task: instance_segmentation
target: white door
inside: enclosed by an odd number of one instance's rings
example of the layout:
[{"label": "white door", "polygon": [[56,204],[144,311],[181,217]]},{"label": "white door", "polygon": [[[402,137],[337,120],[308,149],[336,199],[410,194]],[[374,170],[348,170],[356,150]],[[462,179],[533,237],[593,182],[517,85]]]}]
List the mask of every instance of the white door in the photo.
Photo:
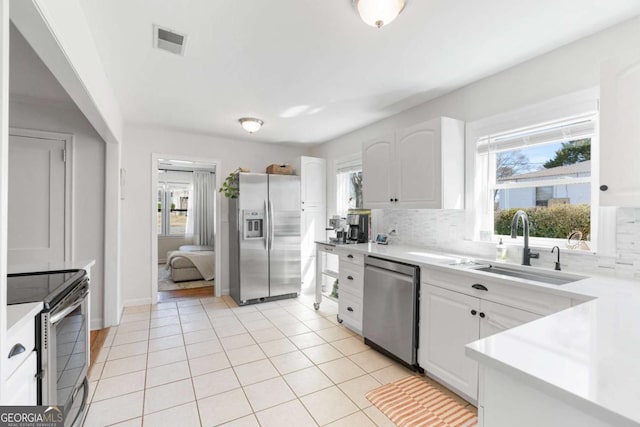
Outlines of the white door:
[{"label": "white door", "polygon": [[[398,206],[408,208],[442,208],[441,153],[441,119],[435,119],[397,132],[395,147],[397,190]],[[462,157],[459,161],[463,161]]]},{"label": "white door", "polygon": [[374,140],[363,144],[363,207],[369,209],[382,208],[394,206],[395,194],[394,155],[393,135],[383,138]]},{"label": "white door", "polygon": [[302,234],[301,233],[302,251],[301,258],[302,262],[301,271],[303,287],[315,287],[315,265],[316,261],[315,240],[325,240],[326,231],[325,218],[326,217],[324,208],[310,208],[304,207],[301,214]]},{"label": "white door", "polygon": [[303,207],[325,207],[326,203],[326,159],[302,156],[301,159],[301,202]]},{"label": "white door", "polygon": [[65,141],[21,136],[10,135],[9,144],[9,153],[8,240],[8,263],[13,264],[54,263],[65,261],[65,168],[64,157]]},{"label": "white door", "polygon": [[480,312],[485,315],[480,319],[480,338],[484,338],[529,322],[539,318],[542,316],[505,305],[482,300],[480,304]]},{"label": "white door", "polygon": [[636,161],[640,158],[640,94],[640,54],[636,54],[606,62],[602,66],[600,91],[601,95],[600,110],[600,178],[598,186],[600,190],[600,205],[605,206],[617,206],[636,207],[640,206],[640,173],[638,173]]},{"label": "white door", "polygon": [[422,284],[421,288],[418,363],[424,370],[449,386],[473,400],[477,400],[478,370],[478,363],[465,355],[465,345],[477,340],[479,336],[479,313],[480,299],[430,285]]}]

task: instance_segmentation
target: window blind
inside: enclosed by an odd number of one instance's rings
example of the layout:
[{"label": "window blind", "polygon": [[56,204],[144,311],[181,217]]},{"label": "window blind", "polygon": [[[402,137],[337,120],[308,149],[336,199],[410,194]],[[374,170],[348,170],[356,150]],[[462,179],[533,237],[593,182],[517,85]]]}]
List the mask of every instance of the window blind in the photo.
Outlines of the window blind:
[{"label": "window blind", "polygon": [[596,131],[596,118],[595,114],[587,115],[520,129],[506,133],[487,136],[479,139],[477,143],[477,152],[480,154],[512,150],[525,147],[544,144],[572,141],[591,137]]}]

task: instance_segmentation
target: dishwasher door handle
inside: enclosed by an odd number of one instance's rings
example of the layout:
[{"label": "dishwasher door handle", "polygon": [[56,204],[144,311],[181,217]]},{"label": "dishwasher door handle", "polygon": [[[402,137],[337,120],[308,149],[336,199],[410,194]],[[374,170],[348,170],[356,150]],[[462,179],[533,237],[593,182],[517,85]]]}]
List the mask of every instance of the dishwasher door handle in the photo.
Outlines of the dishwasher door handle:
[{"label": "dishwasher door handle", "polygon": [[412,282],[414,281],[414,276],[406,274],[400,273],[370,265],[366,265],[365,269],[368,270],[375,271],[376,273],[383,274],[405,281]]}]

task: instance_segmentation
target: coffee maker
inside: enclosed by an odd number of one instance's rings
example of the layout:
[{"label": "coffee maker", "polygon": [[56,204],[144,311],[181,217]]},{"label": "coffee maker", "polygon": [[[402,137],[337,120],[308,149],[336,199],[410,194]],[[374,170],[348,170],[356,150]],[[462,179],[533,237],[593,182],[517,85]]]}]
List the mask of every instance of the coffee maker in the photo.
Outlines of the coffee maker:
[{"label": "coffee maker", "polygon": [[351,243],[365,243],[369,242],[370,238],[371,211],[363,209],[348,209],[347,222],[348,227],[347,240]]}]

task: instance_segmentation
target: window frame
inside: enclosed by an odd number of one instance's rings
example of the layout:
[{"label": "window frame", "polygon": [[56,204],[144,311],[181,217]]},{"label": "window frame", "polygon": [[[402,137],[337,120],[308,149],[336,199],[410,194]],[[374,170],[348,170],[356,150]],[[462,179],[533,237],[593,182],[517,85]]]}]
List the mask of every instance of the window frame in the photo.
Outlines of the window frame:
[{"label": "window frame", "polygon": [[[464,237],[468,240],[496,243],[507,236],[494,234],[493,208],[489,209],[489,204],[493,205],[493,200],[488,200],[490,192],[482,193],[490,187],[486,182],[491,166],[482,167],[476,163],[478,141],[488,135],[497,135],[516,130],[556,121],[560,119],[590,115],[595,115],[595,131],[591,138],[591,176],[589,180],[591,184],[591,237],[589,251],[574,251],[578,253],[595,253],[600,244],[607,245],[611,236],[600,233],[599,210],[599,193],[597,186],[599,179],[599,134],[598,130],[599,86],[567,95],[472,122],[466,124],[466,152],[465,159],[467,172],[465,180],[466,188],[465,200],[470,220]],[[566,249],[566,239],[531,237],[530,244],[537,247],[550,248],[556,245]],[[506,185],[517,187],[535,187],[535,182]],[[545,181],[545,185],[554,185],[554,180]],[[575,180],[584,179],[576,176]],[[563,185],[569,182],[562,180]],[[493,169],[495,174],[495,163]]]},{"label": "window frame", "polygon": [[[168,188],[172,185],[186,187],[189,194],[189,199],[191,196],[192,188],[192,184],[175,180],[158,180],[157,190],[161,195],[162,202],[161,205],[161,233],[156,234],[159,237],[172,237],[177,238],[181,237],[183,238],[189,236],[187,229],[186,225],[184,234],[171,234],[171,193],[172,189]],[[189,213],[189,209],[187,209],[187,217]]]},{"label": "window frame", "polygon": [[343,173],[363,171],[363,163],[361,154],[360,153],[354,154],[337,159],[334,163],[336,199],[336,214],[342,216],[346,216],[348,209],[344,211],[341,210],[340,192],[339,189],[340,185],[339,180],[339,175]]}]

